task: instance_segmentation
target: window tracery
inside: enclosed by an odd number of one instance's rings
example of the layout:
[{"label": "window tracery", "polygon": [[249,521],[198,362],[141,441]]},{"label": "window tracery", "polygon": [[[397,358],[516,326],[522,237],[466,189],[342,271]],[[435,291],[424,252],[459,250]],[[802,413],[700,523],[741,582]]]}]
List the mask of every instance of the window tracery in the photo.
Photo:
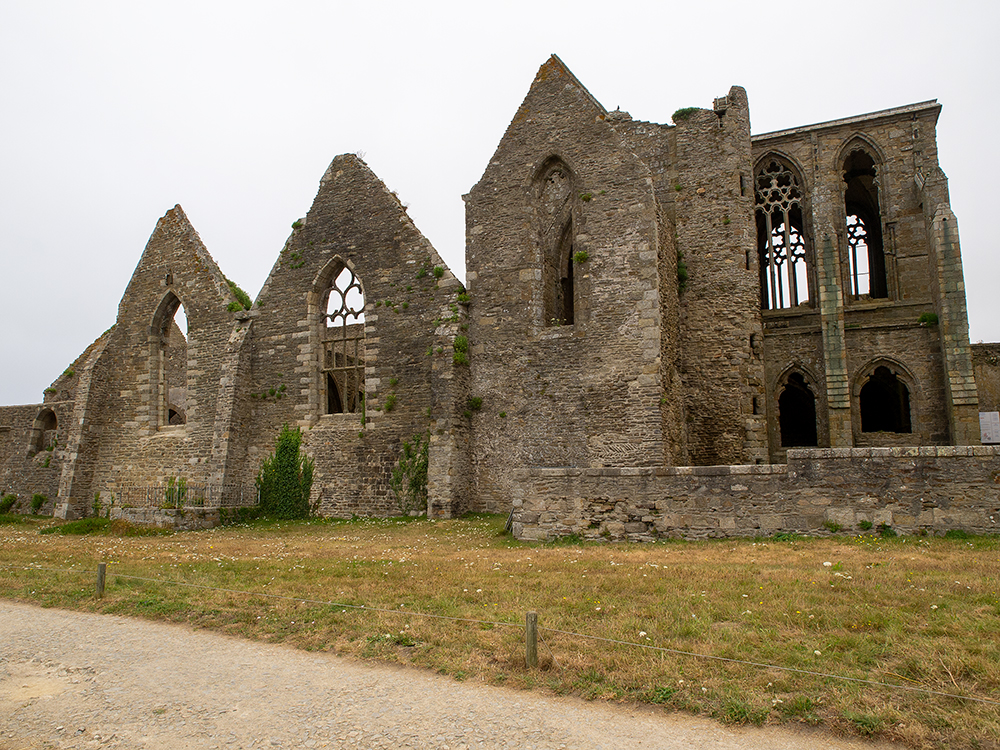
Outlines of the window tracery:
[{"label": "window tracery", "polygon": [[326,414],[361,413],[364,394],[364,382],[365,356],[364,292],[360,281],[351,269],[345,265],[334,279],[328,292],[326,309],[324,316],[322,368],[326,393]]},{"label": "window tracery", "polygon": [[762,307],[766,309],[788,308],[809,303],[809,258],[804,235],[803,212],[804,195],[799,178],[791,168],[776,159],[771,159],[758,172],[755,182],[755,196],[760,264]]}]

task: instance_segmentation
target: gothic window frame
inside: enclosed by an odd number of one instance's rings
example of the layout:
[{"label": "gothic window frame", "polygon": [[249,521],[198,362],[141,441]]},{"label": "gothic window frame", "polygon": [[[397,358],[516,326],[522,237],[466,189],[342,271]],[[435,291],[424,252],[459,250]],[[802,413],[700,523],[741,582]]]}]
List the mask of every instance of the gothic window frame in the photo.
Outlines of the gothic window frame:
[{"label": "gothic window frame", "polygon": [[[881,150],[862,134],[856,133],[848,138],[838,153],[836,168],[840,176],[842,244],[843,251],[841,260],[843,297],[848,304],[873,301],[886,301],[896,299],[895,266],[890,223],[887,219],[885,208],[888,204],[883,176],[885,160]],[[859,252],[863,247],[864,257],[859,257]],[[865,159],[871,161],[870,165],[863,164]],[[867,277],[862,287],[862,276]],[[866,177],[872,181],[868,186]]]},{"label": "gothic window frame", "polygon": [[[775,445],[780,449],[819,447],[823,442],[824,427],[821,412],[820,390],[817,386],[817,381],[809,371],[799,363],[788,366],[777,380],[774,390],[774,405]],[[785,443],[782,414],[781,405],[783,398],[790,388],[801,388],[808,392],[812,399],[813,441],[807,442]],[[785,414],[786,418],[791,421],[793,416]],[[798,382],[792,383],[797,378]]]},{"label": "gothic window frame", "polygon": [[[863,368],[859,369],[854,379],[852,391],[852,416],[856,418],[855,425],[856,442],[878,442],[877,436],[884,435],[891,439],[906,435],[913,435],[915,440],[919,440],[920,430],[919,407],[921,402],[918,382],[910,371],[900,362],[891,358],[881,357],[868,362]],[[909,430],[865,430],[864,417],[865,409],[862,400],[863,392],[872,381],[880,369],[886,369],[906,391],[906,402],[908,414]]]},{"label": "gothic window frame", "polygon": [[[168,428],[184,428],[188,423],[186,410],[182,413],[170,400],[169,385],[167,381],[167,352],[172,323],[174,324],[177,311],[183,306],[188,320],[188,331],[185,342],[184,388],[189,389],[188,364],[188,353],[190,348],[193,328],[187,312],[189,309],[179,294],[172,287],[163,296],[153,315],[149,330],[149,422],[151,432]],[[173,419],[171,414],[177,414],[181,419]]]},{"label": "gothic window frame", "polygon": [[[815,307],[816,289],[816,266],[810,225],[809,194],[802,169],[788,156],[772,151],[758,159],[754,169],[754,205],[761,308],[766,311],[784,311]],[[800,288],[800,269],[803,283]]]},{"label": "gothic window frame", "polygon": [[[575,327],[581,322],[581,297],[579,280],[573,257],[581,250],[576,240],[580,225],[579,182],[574,169],[559,154],[551,154],[533,175],[532,194],[537,223],[538,261],[541,267],[540,320],[542,328]],[[555,178],[560,179],[561,185],[555,185]]]},{"label": "gothic window frame", "polygon": [[[361,277],[353,263],[339,256],[333,256],[315,277],[311,297],[313,328],[317,355],[314,384],[316,413],[325,417],[343,416],[361,416],[364,412],[365,389],[366,345],[369,324],[366,317],[367,297]],[[353,289],[361,295],[361,304],[358,308],[347,298]],[[340,300],[333,312],[328,309],[334,292]],[[348,278],[342,289],[338,285],[338,280],[346,270]]]}]

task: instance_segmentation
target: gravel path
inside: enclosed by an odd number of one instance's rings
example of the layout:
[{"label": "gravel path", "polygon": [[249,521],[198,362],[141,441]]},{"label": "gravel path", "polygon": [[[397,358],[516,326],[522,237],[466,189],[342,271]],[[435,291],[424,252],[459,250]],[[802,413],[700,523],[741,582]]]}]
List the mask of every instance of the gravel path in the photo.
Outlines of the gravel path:
[{"label": "gravel path", "polygon": [[796,728],[726,728],[709,720],[650,709],[551,697],[453,680],[414,669],[366,664],[338,657],[236,639],[180,626],[0,602],[0,749],[13,750],[44,748],[172,749],[249,748],[427,748],[457,750],[484,748],[686,749],[733,750],[795,750],[820,747],[836,750],[873,750],[892,746],[844,740]]}]

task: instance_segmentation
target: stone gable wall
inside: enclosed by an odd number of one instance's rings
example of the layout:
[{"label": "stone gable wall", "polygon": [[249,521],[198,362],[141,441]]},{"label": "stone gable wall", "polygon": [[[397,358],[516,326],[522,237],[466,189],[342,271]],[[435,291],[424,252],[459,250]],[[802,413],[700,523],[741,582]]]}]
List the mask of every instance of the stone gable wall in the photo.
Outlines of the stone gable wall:
[{"label": "stone gable wall", "polygon": [[[481,509],[500,511],[510,507],[511,468],[520,465],[636,465],[664,460],[658,256],[660,219],[649,170],[626,146],[608,121],[609,115],[555,57],[541,68],[479,183],[466,198],[467,269],[470,292],[471,394],[484,400],[482,410],[472,417],[472,495]],[[544,201],[546,167],[556,159],[564,166],[566,199],[571,205],[573,251],[586,253],[588,259],[574,264],[574,324],[553,326],[546,318],[547,256],[560,227],[551,228],[555,209]]]},{"label": "stone gable wall", "polygon": [[[399,513],[388,479],[405,442],[430,431],[434,436],[436,469],[447,475],[454,470],[455,448],[468,430],[464,396],[449,397],[436,385],[444,378],[460,384],[454,373],[465,368],[453,364],[453,342],[464,322],[464,305],[458,300],[463,288],[428,241],[416,229],[397,197],[354,155],[338,156],[327,170],[311,210],[293,230],[252,310],[253,352],[248,373],[250,397],[241,416],[247,438],[242,445],[242,481],[251,483],[284,423],[303,427],[303,449],[316,460],[313,500],[322,515],[347,516],[357,513],[383,515]],[[365,417],[359,413],[327,414],[322,368],[323,302],[328,283],[342,265],[350,266],[364,289]],[[462,511],[466,503],[464,484],[438,480],[435,488],[438,516]]]}]

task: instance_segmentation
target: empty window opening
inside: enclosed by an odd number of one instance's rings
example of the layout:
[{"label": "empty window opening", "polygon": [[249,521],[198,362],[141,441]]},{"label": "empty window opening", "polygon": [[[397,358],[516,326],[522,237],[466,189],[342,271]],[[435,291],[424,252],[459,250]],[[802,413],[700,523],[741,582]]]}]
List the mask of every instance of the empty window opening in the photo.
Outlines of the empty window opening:
[{"label": "empty window opening", "polygon": [[39,412],[34,422],[30,433],[28,455],[31,456],[43,451],[55,449],[57,439],[57,419],[55,413],[50,409],[44,409]]},{"label": "empty window opening", "polygon": [[153,332],[153,373],[157,389],[156,425],[160,426],[173,425],[182,425],[187,423],[188,380],[187,376],[188,332],[189,328],[188,321],[183,305],[177,296],[170,292],[164,299],[154,319]]},{"label": "empty window opening", "polygon": [[575,206],[575,191],[573,174],[559,158],[553,158],[541,172],[537,185],[537,203],[536,208],[539,221],[539,241],[541,245],[543,312],[544,326],[574,325],[575,320],[575,302],[576,288],[574,274]]},{"label": "empty window opening", "polygon": [[788,379],[783,390],[778,399],[780,434],[782,447],[809,447],[818,445],[817,434],[815,396],[800,373],[793,373]]},{"label": "empty window opening", "polygon": [[878,366],[861,389],[859,400],[861,420],[861,429],[863,433],[879,432],[912,433],[908,387],[888,367]]},{"label": "empty window opening", "polygon": [[761,286],[761,304],[764,309],[782,309],[809,303],[809,276],[802,209],[803,194],[799,179],[787,165],[773,159],[757,173],[755,198]]},{"label": "empty window opening", "polygon": [[365,306],[364,295],[361,283],[350,268],[344,266],[334,279],[328,292],[323,331],[323,381],[326,392],[326,410],[327,414],[350,413],[360,413],[364,396],[365,338],[364,310]]},{"label": "empty window opening", "polygon": [[858,149],[848,156],[844,164],[846,226],[849,254],[851,293],[855,299],[865,296],[873,298],[887,298],[888,292],[881,215],[879,206],[878,181],[875,162],[869,154]]}]

